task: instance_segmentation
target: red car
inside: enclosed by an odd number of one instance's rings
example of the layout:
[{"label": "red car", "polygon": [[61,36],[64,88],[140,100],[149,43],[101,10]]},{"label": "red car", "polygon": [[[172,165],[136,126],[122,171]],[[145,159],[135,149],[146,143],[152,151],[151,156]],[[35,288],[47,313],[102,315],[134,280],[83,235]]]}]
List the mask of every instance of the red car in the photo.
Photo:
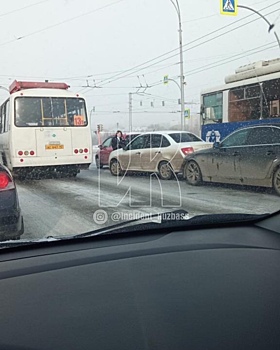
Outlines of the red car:
[{"label": "red car", "polygon": [[[112,138],[116,135],[113,135],[104,140],[102,144],[97,147],[99,147],[99,151],[97,153],[95,157],[95,160],[97,168],[103,168],[104,164],[106,167],[109,163],[108,164],[110,154],[113,150],[112,145]],[[127,144],[137,136],[141,133],[128,133],[123,135],[126,143]]]}]

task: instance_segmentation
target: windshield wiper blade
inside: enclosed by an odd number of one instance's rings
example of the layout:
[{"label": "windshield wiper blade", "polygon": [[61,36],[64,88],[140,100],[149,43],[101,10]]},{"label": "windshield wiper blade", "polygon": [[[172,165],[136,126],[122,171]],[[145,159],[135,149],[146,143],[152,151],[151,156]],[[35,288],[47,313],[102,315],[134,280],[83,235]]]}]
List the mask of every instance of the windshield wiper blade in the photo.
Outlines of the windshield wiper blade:
[{"label": "windshield wiper blade", "polygon": [[[148,227],[157,227],[167,222],[172,222],[183,221],[189,220],[190,216],[186,210],[180,209],[182,210],[173,210],[175,211],[157,213],[152,215],[144,215],[140,218],[130,220],[106,227],[101,228],[96,230],[85,233],[79,234],[71,238],[77,238],[109,234],[117,232],[126,232],[128,226],[131,230],[139,226],[148,225]],[[134,225],[132,224],[137,223]]]},{"label": "windshield wiper blade", "polygon": [[[161,213],[149,216],[150,220],[148,222],[144,218],[131,220],[108,227],[77,235],[71,238],[76,238],[96,236],[114,234],[131,232],[140,230],[143,231],[147,231],[157,229],[183,229],[193,227],[202,227],[204,226],[208,228],[219,225],[236,225],[236,224],[257,222],[267,217],[268,214],[213,214],[199,215],[191,217],[186,210],[177,210],[169,212]],[[157,220],[152,220],[153,218],[160,218]]]},{"label": "windshield wiper blade", "polygon": [[81,238],[98,236],[130,233],[139,231],[166,230],[170,231],[194,228],[209,228],[224,225],[232,226],[235,225],[257,223],[273,214],[269,213],[265,214],[208,214],[192,216],[192,218],[186,210],[174,210],[176,211],[162,212],[157,214],[144,216],[141,218],[135,219],[120,223],[111,226],[72,236],[50,236],[43,238],[32,240],[26,240],[4,241],[0,242],[0,249],[5,248],[33,245],[40,243],[69,240],[77,238]]}]

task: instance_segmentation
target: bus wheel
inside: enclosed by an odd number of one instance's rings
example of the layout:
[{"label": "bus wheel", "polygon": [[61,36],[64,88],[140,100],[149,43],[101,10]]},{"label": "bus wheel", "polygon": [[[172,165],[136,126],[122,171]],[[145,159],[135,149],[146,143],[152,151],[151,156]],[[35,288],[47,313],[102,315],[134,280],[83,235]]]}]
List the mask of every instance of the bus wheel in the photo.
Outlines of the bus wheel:
[{"label": "bus wheel", "polygon": [[273,180],[273,187],[275,191],[279,196],[280,194],[280,167],[278,167],[274,173]]},{"label": "bus wheel", "polygon": [[184,168],[184,176],[189,184],[196,186],[202,183],[202,177],[200,168],[196,162],[195,161],[191,161],[187,163]]}]

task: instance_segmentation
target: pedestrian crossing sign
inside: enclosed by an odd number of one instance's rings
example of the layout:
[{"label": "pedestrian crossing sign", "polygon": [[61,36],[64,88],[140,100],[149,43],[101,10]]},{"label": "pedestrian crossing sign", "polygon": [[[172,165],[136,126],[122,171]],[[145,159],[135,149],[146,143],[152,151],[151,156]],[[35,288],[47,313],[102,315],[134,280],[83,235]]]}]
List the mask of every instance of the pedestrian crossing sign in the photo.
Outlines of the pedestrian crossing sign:
[{"label": "pedestrian crossing sign", "polygon": [[185,109],[184,114],[185,119],[190,119],[190,109]]},{"label": "pedestrian crossing sign", "polygon": [[237,14],[237,8],[238,8],[237,4],[237,0],[220,0],[220,6],[221,14],[226,15],[236,16]]}]

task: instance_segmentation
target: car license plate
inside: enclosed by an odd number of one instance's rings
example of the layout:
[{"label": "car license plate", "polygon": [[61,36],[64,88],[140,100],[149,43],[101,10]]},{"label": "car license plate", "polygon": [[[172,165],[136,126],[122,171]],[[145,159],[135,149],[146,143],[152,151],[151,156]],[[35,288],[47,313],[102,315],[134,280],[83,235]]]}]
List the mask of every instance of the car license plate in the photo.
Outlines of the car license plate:
[{"label": "car license plate", "polygon": [[46,145],[45,148],[47,150],[53,150],[56,149],[54,150],[59,149],[64,149],[64,145]]}]

